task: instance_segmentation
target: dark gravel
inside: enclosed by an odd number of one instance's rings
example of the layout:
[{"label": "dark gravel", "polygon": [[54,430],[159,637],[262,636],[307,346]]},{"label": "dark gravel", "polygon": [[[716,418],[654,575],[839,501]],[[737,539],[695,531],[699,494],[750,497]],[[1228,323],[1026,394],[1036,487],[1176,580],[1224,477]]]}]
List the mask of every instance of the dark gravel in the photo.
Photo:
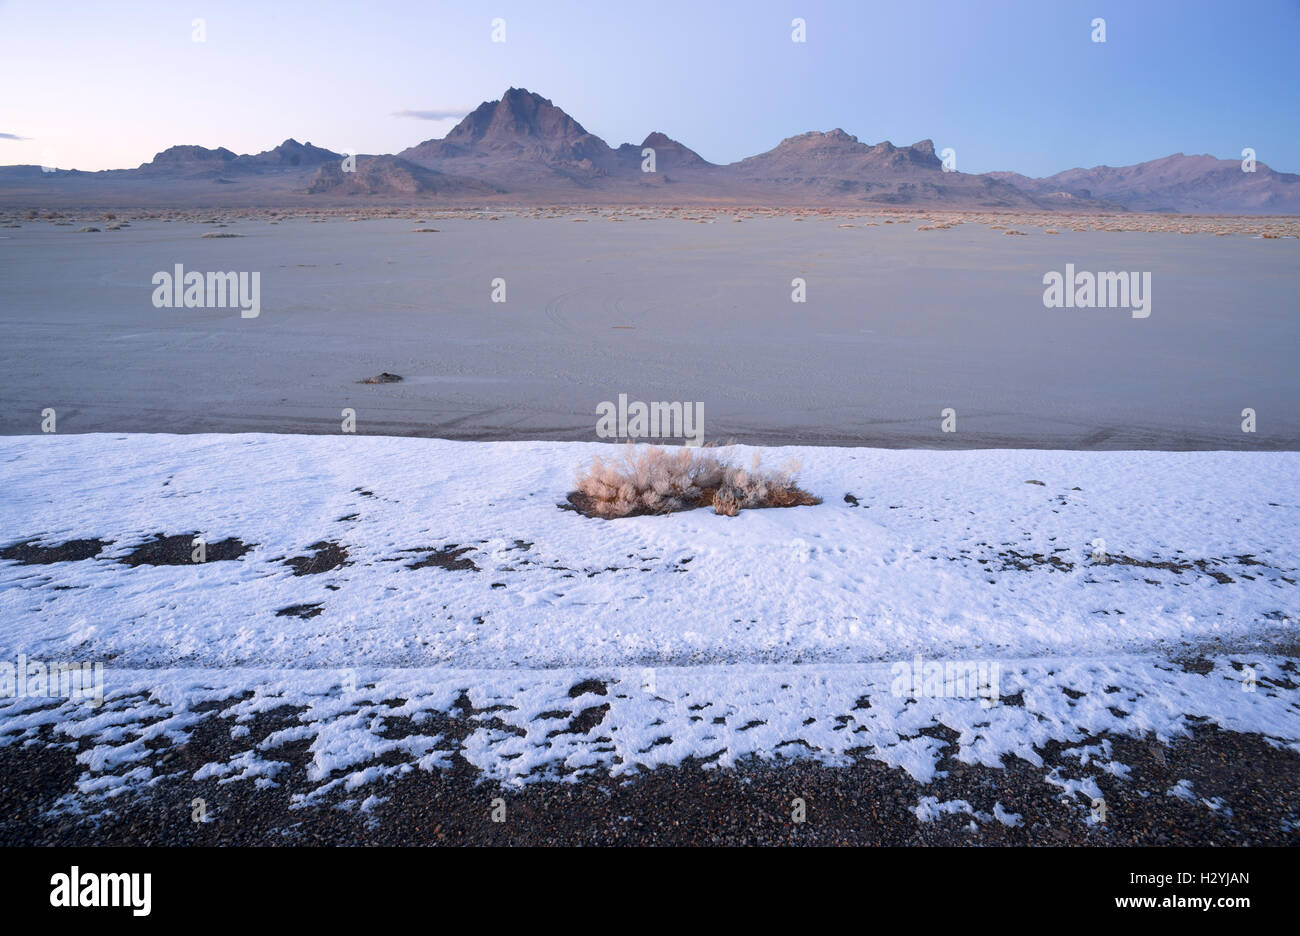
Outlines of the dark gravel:
[{"label": "dark gravel", "polygon": [[[203,763],[228,759],[272,732],[295,723],[299,711],[289,705],[257,716],[247,737],[232,741],[229,721],[214,716],[223,705],[212,703],[186,745],[159,748],[156,772],[170,775],[153,789],[104,801],[84,801],[82,814],[49,812],[81,775],[73,743],[0,747],[0,844],[285,845],[331,844],[736,845],[1300,845],[1300,756],[1256,737],[1199,725],[1192,737],[1169,744],[1112,735],[1113,758],[1132,769],[1124,781],[1080,762],[1055,741],[1040,750],[1043,767],[1009,757],[1001,770],[942,761],[949,775],[923,787],[902,771],[862,756],[850,767],[828,767],[809,760],[748,761],[735,768],[711,769],[697,760],[620,780],[606,775],[548,779],[510,790],[486,781],[454,752],[449,769],[409,773],[292,809],[291,796],[315,788],[306,778],[307,741],[283,745],[271,756],[287,761],[276,788],[258,789],[249,781],[189,780]],[[995,801],[1022,818],[1016,827],[962,813],[920,823],[912,811],[922,796],[966,800],[979,813],[992,813]],[[1106,800],[1106,822],[1089,825],[1089,806],[1043,779],[1057,765],[1070,777],[1093,776]],[[454,711],[418,726],[393,718],[390,732],[442,734],[449,752],[469,730],[466,713]],[[1191,803],[1166,794],[1181,779],[1190,780],[1197,797]],[[193,822],[194,799],[204,799],[210,821]],[[385,798],[366,815],[357,806],[370,794]],[[805,804],[806,822],[792,820],[796,798]],[[1221,797],[1226,807],[1214,812],[1200,798]],[[939,725],[932,736],[949,743],[955,734]],[[490,819],[503,800],[505,822]]]}]

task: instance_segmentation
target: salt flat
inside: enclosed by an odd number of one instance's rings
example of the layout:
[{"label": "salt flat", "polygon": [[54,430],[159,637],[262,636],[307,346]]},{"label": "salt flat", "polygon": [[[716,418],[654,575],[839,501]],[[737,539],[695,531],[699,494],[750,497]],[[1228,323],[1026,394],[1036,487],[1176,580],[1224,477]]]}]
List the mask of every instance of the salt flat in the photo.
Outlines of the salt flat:
[{"label": "salt flat", "polygon": [[[911,223],[751,217],[738,224],[726,213],[620,221],[576,211],[572,217],[435,217],[424,224],[402,219],[238,221],[220,230],[243,237],[204,240],[212,225],[143,220],[117,231],[77,233],[78,227],[29,222],[0,236],[0,365],[5,373],[0,434],[36,433],[44,408],[56,409],[59,432],[338,432],[344,407],[357,410],[357,433],[473,439],[593,440],[597,404],[618,398],[703,402],[706,439],[778,444],[1034,448],[1293,449],[1300,445],[1300,378],[1294,368],[1300,276],[1296,239],[1075,230],[1010,237],[979,222],[921,232]],[[1150,271],[1151,317],[1135,320],[1126,309],[1044,309],[1042,277],[1069,264],[1088,271]],[[261,272],[261,314],[247,320],[235,309],[155,309],[151,277],[180,263],[187,270]],[[356,381],[387,370],[404,382],[370,387]],[[957,414],[956,433],[940,433],[940,413],[950,406]],[[807,303],[790,301],[795,276],[807,282]],[[1257,411],[1257,433],[1243,433],[1241,411]],[[492,302],[493,279],[506,282],[506,302]]]}]

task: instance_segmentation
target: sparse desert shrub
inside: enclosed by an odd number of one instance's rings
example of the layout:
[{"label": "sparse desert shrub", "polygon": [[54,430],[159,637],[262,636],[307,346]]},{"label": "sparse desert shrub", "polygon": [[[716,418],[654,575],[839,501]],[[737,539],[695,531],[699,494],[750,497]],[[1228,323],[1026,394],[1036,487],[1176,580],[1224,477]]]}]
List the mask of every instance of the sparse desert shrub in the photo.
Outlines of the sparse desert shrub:
[{"label": "sparse desert shrub", "polygon": [[569,494],[567,506],[587,516],[609,519],[631,516],[668,513],[711,506],[721,515],[734,516],[742,509],[812,505],[822,502],[796,485],[794,478],[800,467],[796,461],[774,471],[762,470],[760,456],[756,454],[750,470],[723,463],[714,453],[683,447],[674,451],[655,446],[635,449],[629,445],[617,458],[594,456],[590,465],[578,473],[575,490]]},{"label": "sparse desert shrub", "polygon": [[366,384],[381,384],[401,382],[404,377],[388,372],[384,372],[378,375],[360,380],[359,383]]},{"label": "sparse desert shrub", "polygon": [[732,517],[736,516],[739,510],[739,503],[732,489],[723,489],[714,494],[713,501],[714,512],[720,515]]}]

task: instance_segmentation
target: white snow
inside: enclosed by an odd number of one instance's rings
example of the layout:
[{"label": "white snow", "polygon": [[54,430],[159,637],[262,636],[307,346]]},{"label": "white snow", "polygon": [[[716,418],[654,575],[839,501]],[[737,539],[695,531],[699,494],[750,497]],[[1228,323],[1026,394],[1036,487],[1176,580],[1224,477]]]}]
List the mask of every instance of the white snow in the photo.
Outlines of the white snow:
[{"label": "white snow", "polygon": [[[104,556],[121,556],[156,533],[202,533],[210,544],[232,536],[257,546],[240,560],[132,569],[101,559],[41,566],[0,563],[0,649],[44,659],[112,659],[117,666],[557,666],[763,662],[832,662],[1116,652],[1284,639],[1296,633],[1296,527],[1300,522],[1300,453],[946,452],[824,448],[766,449],[768,464],[801,457],[805,486],[826,500],[821,506],[718,516],[709,511],[602,522],[558,510],[578,465],[609,446],[578,443],[472,443],[376,437],[83,435],[0,439],[5,486],[0,523],[6,541],[98,537],[114,541]],[[1236,581],[1226,587],[1202,572],[1097,564],[1090,558],[1097,539],[1112,553],[1144,560],[1206,560]],[[307,554],[318,540],[345,545],[350,565],[328,573],[295,577],[280,559]],[[406,567],[424,554],[407,550],[462,545],[481,572]],[[1003,569],[1009,551],[1058,557],[1073,569]],[[321,603],[316,617],[275,616],[282,607]],[[1264,565],[1242,567],[1240,554]]]},{"label": "white snow", "polygon": [[[354,790],[403,771],[447,766],[456,751],[491,779],[518,784],[543,776],[628,775],[695,755],[723,767],[747,757],[814,757],[831,765],[868,755],[928,783],[945,745],[920,730],[941,723],[957,732],[956,760],[998,768],[1008,753],[1040,765],[1036,749],[1052,738],[1078,745],[1079,777],[1051,772],[1068,798],[1099,796],[1091,770],[1125,777],[1099,733],[1183,737],[1198,720],[1300,750],[1300,713],[1293,665],[1280,653],[1296,636],[1300,453],[963,451],[790,448],[763,450],[768,464],[801,458],[803,486],[825,499],[819,507],[599,521],[559,509],[578,465],[609,447],[580,443],[465,443],[404,437],[94,435],[1,438],[0,544],[96,537],[113,541],[99,558],[39,566],[0,561],[0,660],[105,660],[105,705],[34,698],[0,699],[0,745],[34,739],[43,725],[82,745],[83,791],[103,795],[162,776],[150,739],[184,740],[205,715],[194,707],[216,701],[234,740],[255,715],[288,705],[298,710],[291,725],[200,775],[275,784],[281,744],[309,740],[313,791]],[[923,659],[998,665],[998,700],[898,692],[898,670]],[[154,535],[198,533],[210,544],[232,536],[255,546],[239,560],[131,568],[114,561]],[[459,742],[431,729],[395,738],[386,727],[397,716],[419,724],[464,700],[474,708],[469,735]],[[298,577],[283,563],[322,540],[346,547],[348,566]],[[431,549],[455,545],[480,571],[407,567]],[[1097,539],[1110,556],[1204,566],[1174,570],[1094,560]],[[277,609],[319,603],[316,617],[276,615]],[[1202,655],[1208,673],[1174,664],[1170,659]],[[1015,556],[1059,557],[1056,567]],[[720,450],[748,462],[752,449]],[[585,710],[588,731],[568,727]]]},{"label": "white snow", "polygon": [[[1022,815],[1008,812],[999,801],[994,803],[993,813],[983,812],[975,809],[969,802],[961,799],[942,801],[933,796],[924,796],[912,810],[920,822],[931,822],[949,815],[967,814],[985,823],[996,821],[1013,828],[1021,823]],[[972,822],[970,827],[974,832],[978,827]]]}]

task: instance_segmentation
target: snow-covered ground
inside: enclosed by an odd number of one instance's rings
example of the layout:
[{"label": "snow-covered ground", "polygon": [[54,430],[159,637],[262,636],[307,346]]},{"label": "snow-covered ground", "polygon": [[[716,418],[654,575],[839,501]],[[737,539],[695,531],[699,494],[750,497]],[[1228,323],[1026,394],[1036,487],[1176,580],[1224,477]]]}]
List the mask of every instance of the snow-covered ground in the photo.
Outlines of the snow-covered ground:
[{"label": "snow-covered ground", "polygon": [[[818,757],[833,764],[859,748],[924,782],[933,775],[942,742],[920,731],[941,723],[958,732],[959,759],[996,766],[1007,752],[1029,759],[1048,738],[1074,742],[1106,732],[1174,737],[1205,721],[1300,750],[1300,693],[1295,689],[1300,453],[961,451],[788,448],[763,450],[765,464],[802,459],[801,484],[825,500],[819,506],[719,516],[707,510],[604,522],[559,509],[579,465],[608,447],[581,443],[471,442],[343,436],[89,434],[1,439],[0,547],[106,540],[95,557],[42,563],[0,560],[0,660],[103,661],[105,705],[25,697],[0,701],[0,744],[33,737],[43,724],[80,743],[83,793],[106,792],[159,777],[154,737],[178,739],[213,710],[238,727],[258,711],[295,706],[298,723],[205,772],[274,784],[278,744],[309,740],[317,793],[445,763],[453,752],[503,782],[595,769],[621,774],[697,756],[724,765],[746,755]],[[239,558],[156,566],[121,561],[159,534],[249,545]],[[917,660],[980,667],[981,692],[910,691]],[[437,729],[436,715],[456,710],[476,727],[454,738]],[[1087,782],[1062,778],[1062,788],[1087,799]],[[755,450],[738,446],[720,453],[748,463]],[[1106,750],[1082,750],[1081,759],[1108,763]]]},{"label": "snow-covered ground", "polygon": [[[1085,453],[1030,451],[931,452],[817,448],[767,450],[765,464],[803,459],[802,483],[825,501],[820,506],[719,516],[709,511],[604,522],[559,509],[579,465],[608,446],[573,443],[473,443],[372,437],[87,435],[8,438],[0,442],[6,484],[0,518],[6,541],[96,538],[112,542],[95,559],[48,565],[5,565],[0,573],[0,640],[7,651],[34,657],[112,659],[117,666],[371,666],[544,667],[879,661],[978,653],[1017,657],[1181,648],[1184,642],[1231,645],[1293,636],[1300,563],[1294,533],[1300,521],[1300,453]],[[233,537],[254,547],[239,560],[129,568],[113,561],[158,534],[201,534],[210,545]],[[346,549],[346,566],[297,577],[284,559],[311,555],[321,541]],[[432,551],[452,548],[478,569],[409,568]],[[1182,572],[1093,560],[1098,539],[1109,558],[1208,564]],[[314,617],[276,616],[285,607],[320,604]],[[748,463],[751,449],[718,450]]]}]

